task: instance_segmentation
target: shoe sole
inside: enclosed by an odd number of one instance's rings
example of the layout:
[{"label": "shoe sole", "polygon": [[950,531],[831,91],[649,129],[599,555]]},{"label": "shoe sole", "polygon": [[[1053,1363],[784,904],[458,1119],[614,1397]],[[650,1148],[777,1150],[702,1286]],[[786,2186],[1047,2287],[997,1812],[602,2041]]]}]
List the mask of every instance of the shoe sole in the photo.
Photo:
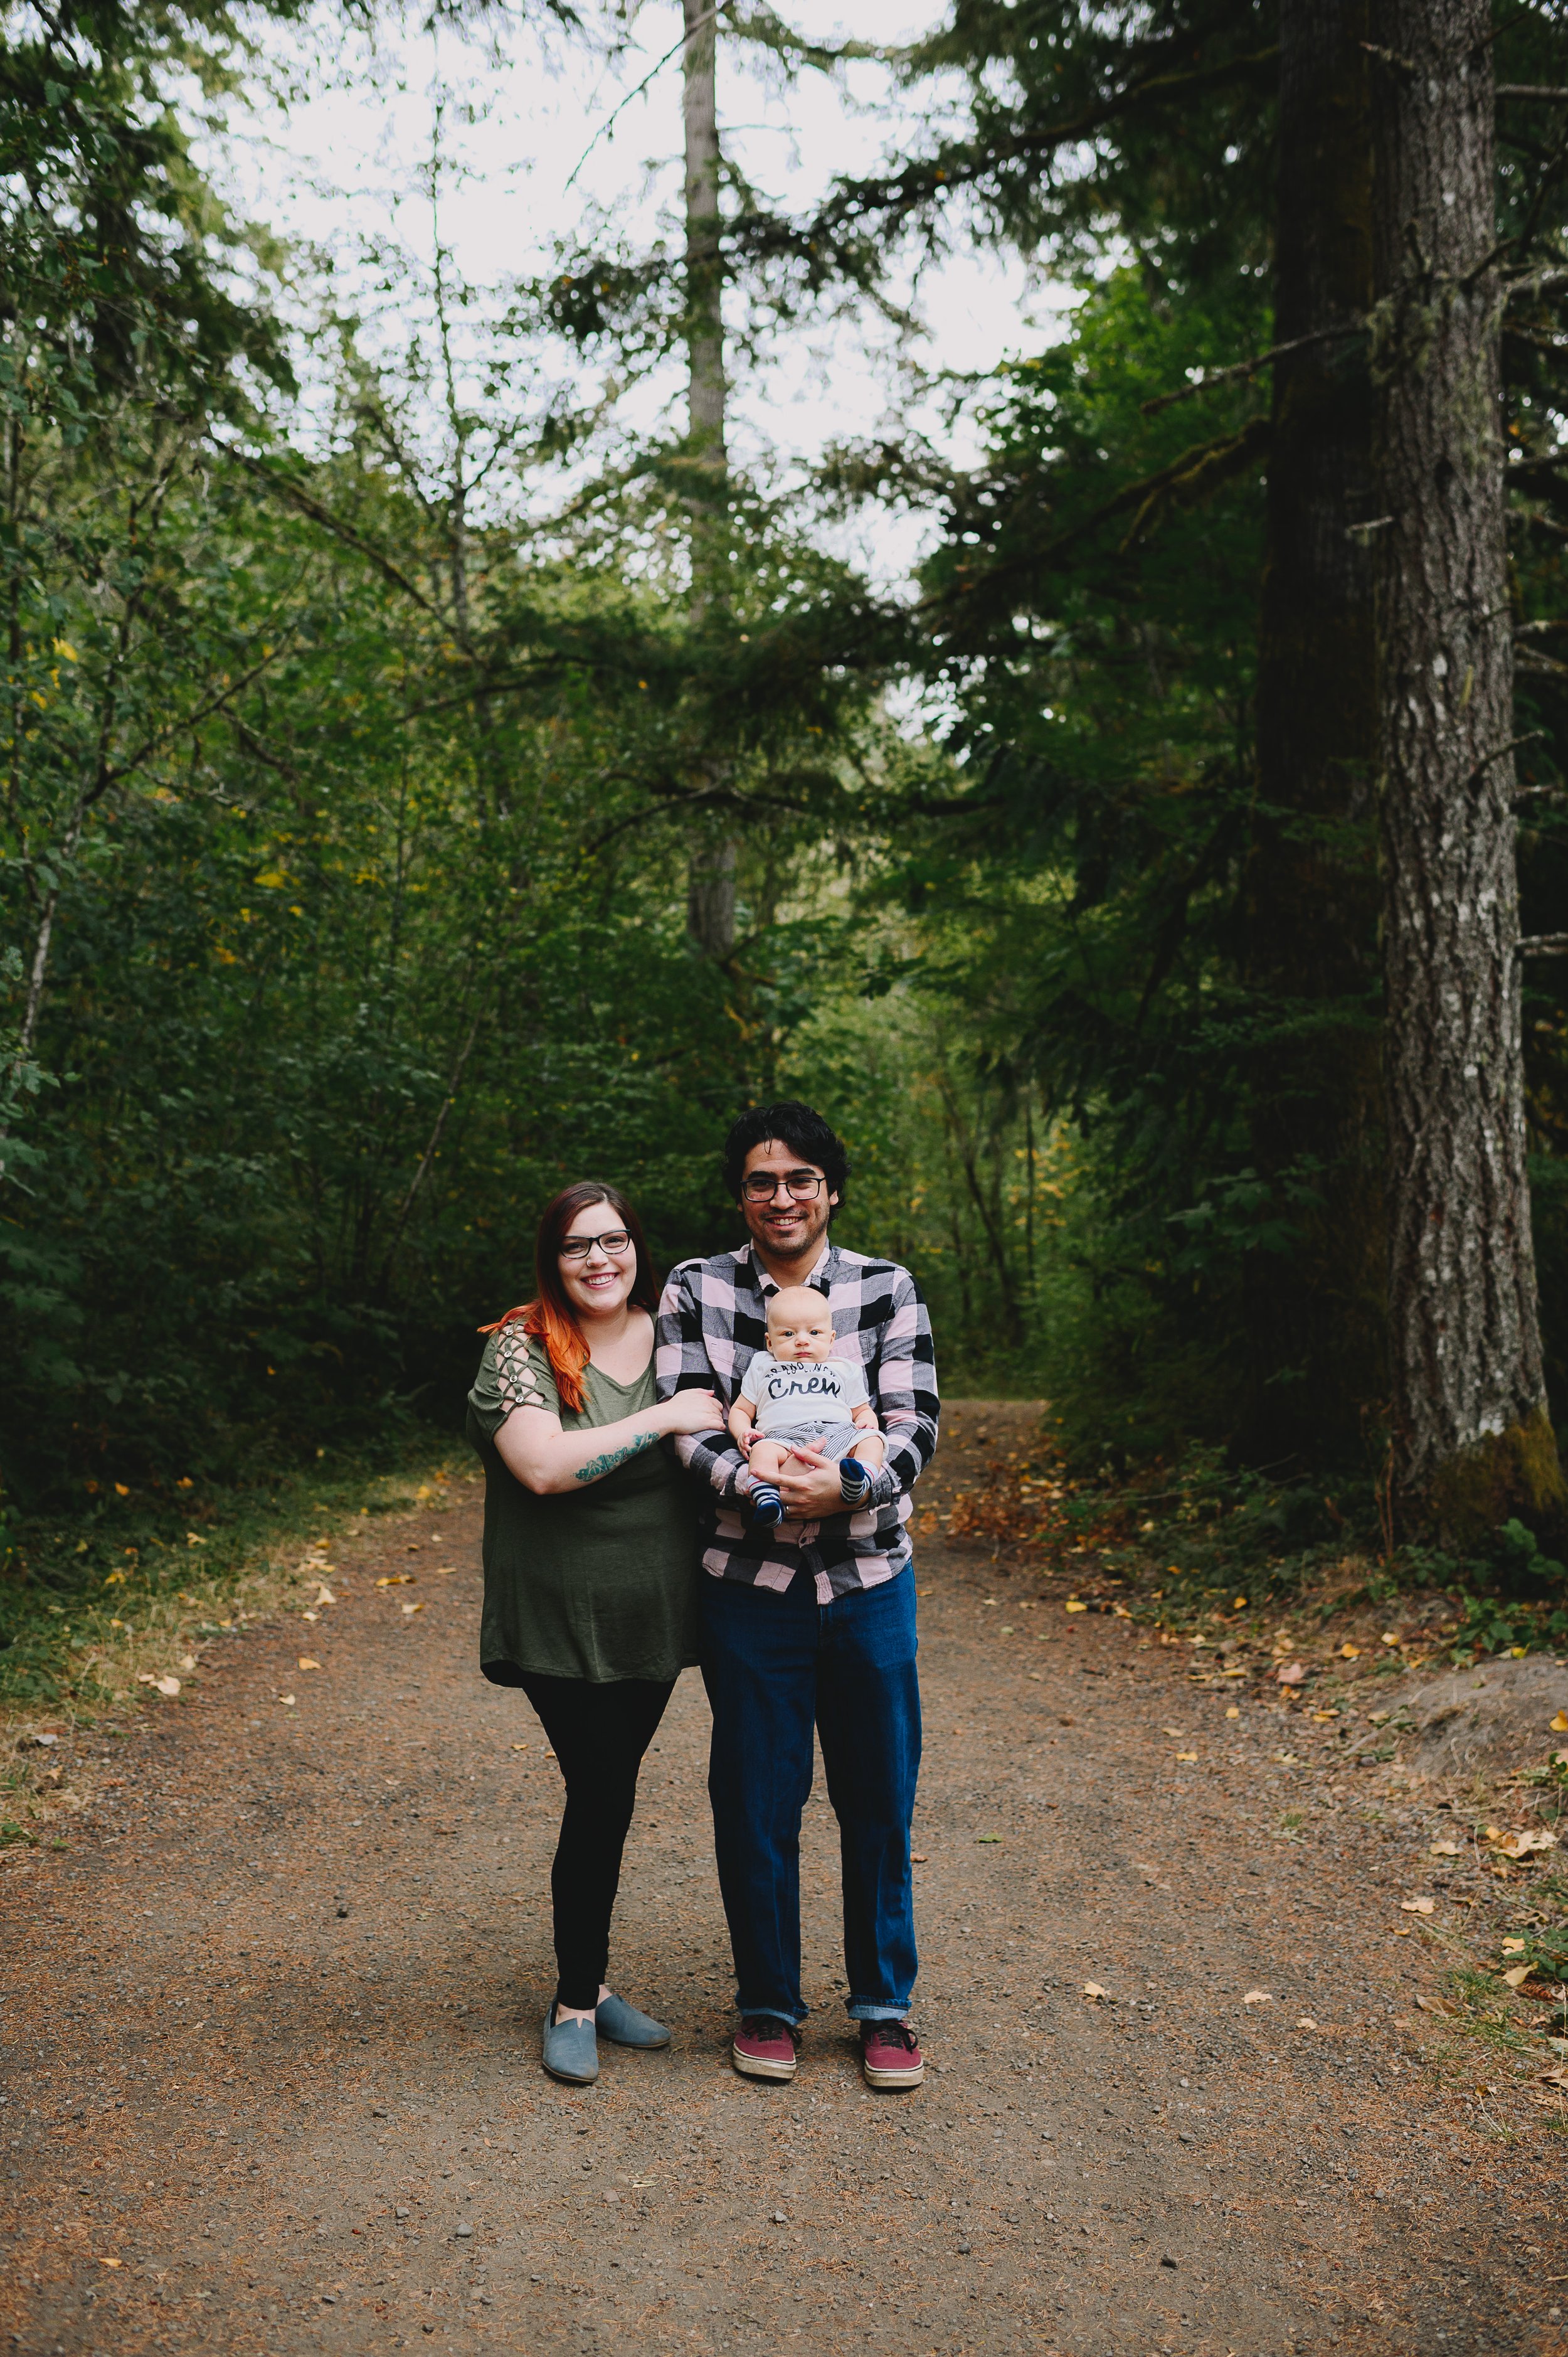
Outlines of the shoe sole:
[{"label": "shoe sole", "polygon": [[599,2037],[625,2050],[640,2051],[658,2051],[667,2050],[671,2042],[670,2035],[657,2040],[638,2040],[617,2039],[607,2030],[600,2029],[597,2033]]},{"label": "shoe sole", "polygon": [[590,2074],[581,2074],[565,2072],[555,2068],[546,2061],[542,2061],[542,2066],[545,2073],[559,2083],[575,2085],[588,2085],[596,2083],[598,2074],[597,2071]]},{"label": "shoe sole", "polygon": [[863,2075],[867,2084],[874,2089],[894,2091],[916,2088],[923,2083],[925,2067],[923,2061],[912,2069],[896,2070],[876,2069],[863,2061]]},{"label": "shoe sole", "polygon": [[791,2058],[788,2062],[768,2061],[743,2053],[738,2046],[732,2044],[732,2061],[738,2073],[750,2077],[776,2081],[790,2081],[797,2074],[798,2058]]}]

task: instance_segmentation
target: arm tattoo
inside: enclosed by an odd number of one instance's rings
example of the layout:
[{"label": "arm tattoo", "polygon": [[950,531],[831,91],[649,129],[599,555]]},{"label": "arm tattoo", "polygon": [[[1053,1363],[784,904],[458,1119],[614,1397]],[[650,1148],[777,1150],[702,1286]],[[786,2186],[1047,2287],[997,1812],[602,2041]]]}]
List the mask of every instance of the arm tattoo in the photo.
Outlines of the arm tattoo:
[{"label": "arm tattoo", "polygon": [[580,1484],[587,1484],[604,1476],[652,1444],[659,1437],[656,1432],[650,1431],[637,1436],[615,1450],[593,1458],[578,1469],[575,1477]]}]

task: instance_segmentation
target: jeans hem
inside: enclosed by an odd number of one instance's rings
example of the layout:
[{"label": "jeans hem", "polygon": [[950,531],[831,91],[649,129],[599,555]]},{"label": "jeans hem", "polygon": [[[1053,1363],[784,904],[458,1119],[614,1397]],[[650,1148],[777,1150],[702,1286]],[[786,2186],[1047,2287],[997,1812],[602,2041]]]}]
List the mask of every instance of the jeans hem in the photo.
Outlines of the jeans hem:
[{"label": "jeans hem", "polygon": [[736,1999],[736,2011],[744,2018],[756,2018],[778,2019],[798,2028],[807,2018],[810,2009],[802,2006],[793,2012],[779,2007],[764,2005],[751,2005]]},{"label": "jeans hem", "polygon": [[859,2021],[902,2020],[907,2018],[910,2009],[910,2000],[901,2004],[894,2004],[850,1999],[845,2002],[850,2018]]}]

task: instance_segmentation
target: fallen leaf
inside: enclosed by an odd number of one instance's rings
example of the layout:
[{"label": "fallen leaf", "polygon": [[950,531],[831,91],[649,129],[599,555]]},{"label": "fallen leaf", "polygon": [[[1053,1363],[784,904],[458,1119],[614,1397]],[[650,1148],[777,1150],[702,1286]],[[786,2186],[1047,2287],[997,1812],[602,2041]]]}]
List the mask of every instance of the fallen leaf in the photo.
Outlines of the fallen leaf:
[{"label": "fallen leaf", "polygon": [[1550,1724],[1551,1732],[1568,1732],[1568,1710],[1559,1710]]},{"label": "fallen leaf", "polygon": [[1225,1716],[1229,1719],[1238,1719],[1241,1716],[1239,1706],[1232,1706],[1227,1708]]},{"label": "fallen leaf", "polygon": [[1093,2001],[1102,2001],[1107,1999],[1108,1992],[1098,1984],[1090,1981],[1083,1984],[1083,1994]]},{"label": "fallen leaf", "polygon": [[1339,1649],[1340,1657],[1347,1659],[1355,1659],[1359,1657],[1360,1649],[1347,1641]]},{"label": "fallen leaf", "polygon": [[1501,1952],[1505,1954],[1520,1954],[1524,1953],[1527,1943],[1521,1938],[1504,1938],[1501,1943]]},{"label": "fallen leaf", "polygon": [[993,1835],[975,1837],[978,1844],[1000,1844],[1004,1837],[999,1835]]},{"label": "fallen leaf", "polygon": [[1559,2064],[1538,2074],[1542,2083],[1562,2087],[1568,2087],[1568,2066]]},{"label": "fallen leaf", "polygon": [[449,1566],[435,1566],[435,1576],[453,1576],[456,1567]]},{"label": "fallen leaf", "polygon": [[1076,1599],[1071,1599],[1067,1602],[1064,1609],[1069,1613],[1081,1612],[1089,1609],[1086,1603]]},{"label": "fallen leaf", "polygon": [[1448,2008],[1438,2001],[1423,1995],[1417,1995],[1414,2000],[1416,2007],[1420,2009],[1444,2018],[1449,2018]]},{"label": "fallen leaf", "polygon": [[1462,1845],[1447,1840],[1440,1840],[1432,1845],[1429,1852],[1431,1856],[1456,1857],[1463,1854]]},{"label": "fallen leaf", "polygon": [[379,1587],[385,1587],[395,1585],[414,1583],[415,1575],[403,1574],[379,1577],[374,1584]]},{"label": "fallen leaf", "polygon": [[1165,1726],[1161,1729],[1165,1735],[1172,1738],[1181,1739],[1184,1731],[1170,1726]]},{"label": "fallen leaf", "polygon": [[1279,1750],[1273,1756],[1279,1762],[1288,1765],[1294,1765],[1301,1764],[1298,1756],[1288,1750]]},{"label": "fallen leaf", "polygon": [[118,2269],[123,2264],[122,2260],[116,2257],[104,2256],[99,2261],[101,2265],[111,2269]]},{"label": "fallen leaf", "polygon": [[304,1656],[298,1657],[297,1665],[301,1670],[314,1671],[318,1669],[322,1666],[319,1662],[312,1657]]},{"label": "fallen leaf", "polygon": [[335,1605],[337,1600],[334,1593],[323,1583],[318,1586],[318,1590],[315,1602],[317,1608],[326,1605]]},{"label": "fallen leaf", "polygon": [[1434,1911],[1435,1901],[1431,1897],[1416,1897],[1401,1902],[1402,1911],[1430,1915]]},{"label": "fallen leaf", "polygon": [[1273,2001],[1272,1993],[1260,1989],[1255,1989],[1245,1993],[1242,2003],[1250,2005]]},{"label": "fallen leaf", "polygon": [[1553,1764],[1568,1767],[1568,1749],[1558,1750],[1553,1756]]},{"label": "fallen leaf", "polygon": [[1383,1632],[1380,1641],[1386,1646],[1396,1646],[1400,1644],[1401,1641],[1397,1633],[1391,1632]]},{"label": "fallen leaf", "polygon": [[181,1670],[188,1673],[195,1670],[198,1665],[196,1657],[192,1655],[186,1655],[181,1657],[179,1664]]},{"label": "fallen leaf", "polygon": [[181,1690],[181,1680],[171,1674],[158,1678],[154,1682],[156,1690],[166,1697],[172,1698],[178,1695]]},{"label": "fallen leaf", "polygon": [[1500,1854],[1515,1860],[1530,1854],[1547,1851],[1557,1845],[1557,1835],[1547,1828],[1524,1828],[1498,1839],[1497,1846]]},{"label": "fallen leaf", "polygon": [[1315,1721],[1320,1723],[1331,1721],[1338,1716],[1338,1711],[1335,1708],[1315,1710],[1311,1715]]},{"label": "fallen leaf", "polygon": [[1501,1974],[1500,1977],[1509,1987],[1518,1990],[1530,1976],[1532,1968],[1527,1964],[1513,1967]]},{"label": "fallen leaf", "polygon": [[404,1617],[409,1617],[424,1609],[424,1601],[406,1602],[402,1605],[402,1612]]},{"label": "fallen leaf", "polygon": [[1281,1666],[1275,1673],[1276,1681],[1283,1685],[1295,1686],[1304,1684],[1307,1674],[1304,1665],[1298,1661],[1293,1661]]},{"label": "fallen leaf", "polygon": [[294,1695],[288,1694],[277,1697],[278,1702],[286,1706],[295,1706],[295,1698]]},{"label": "fallen leaf", "polygon": [[317,1610],[307,1609],[301,1616],[303,1620],[308,1623],[316,1623],[319,1620],[320,1615]]},{"label": "fallen leaf", "polygon": [[929,1854],[910,1852],[911,1863],[921,1864],[929,1862]]},{"label": "fallen leaf", "polygon": [[531,1748],[527,1742],[514,1743],[510,1748],[515,1752],[526,1751]]},{"label": "fallen leaf", "polygon": [[1312,2031],[1316,2031],[1318,2026],[1316,2020],[1309,2017],[1302,2017],[1297,2019],[1295,2025],[1298,2029]]},{"label": "fallen leaf", "polygon": [[1191,1763],[1197,1761],[1198,1756],[1196,1752],[1188,1751],[1179,1751],[1173,1755],[1175,1761]]}]

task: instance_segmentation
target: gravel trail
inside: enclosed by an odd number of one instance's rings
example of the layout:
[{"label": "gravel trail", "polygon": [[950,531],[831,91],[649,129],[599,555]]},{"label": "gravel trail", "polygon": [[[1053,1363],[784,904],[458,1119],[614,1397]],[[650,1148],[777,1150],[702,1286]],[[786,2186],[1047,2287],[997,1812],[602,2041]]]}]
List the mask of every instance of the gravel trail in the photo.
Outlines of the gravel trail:
[{"label": "gravel trail", "polygon": [[560,1788],[524,1698],[484,1686],[474,1667],[480,1490],[460,1477],[415,1513],[363,1519],[326,1557],[335,1605],[214,1642],[197,1679],[124,1733],[67,1735],[55,1755],[91,1798],[63,1853],[34,1852],[0,1873],[5,2004],[0,2008],[0,2330],[26,2357],[208,2350],[253,2357],[488,2343],[501,2351],[695,2352],[1568,2352],[1562,2109],[1484,2097],[1425,2050],[1444,2027],[1414,2003],[1435,1987],[1441,1923],[1402,1936],[1401,1898],[1421,1886],[1415,1832],[1371,1769],[1349,1779],[1305,1717],[1188,1680],[1186,1656],[1125,1620],[1063,1610],[1070,1587],[1018,1551],[937,1535],[940,1512],[995,1449],[1032,1430],[1031,1411],[959,1403],[923,1494],[918,1549],[927,1743],[917,1835],[925,2088],[903,2097],[866,2093],[839,2003],[836,1845],[819,1779],[803,1840],[809,2025],[798,2079],[780,2088],[741,2082],[726,2063],[730,1975],[707,1830],[704,1697],[684,1676],[646,1770],[617,1921],[616,1983],[676,2029],[670,2054],[605,2053],[598,2086],[573,2093],[539,2072],[538,2023],[553,1978],[543,1900]]}]

